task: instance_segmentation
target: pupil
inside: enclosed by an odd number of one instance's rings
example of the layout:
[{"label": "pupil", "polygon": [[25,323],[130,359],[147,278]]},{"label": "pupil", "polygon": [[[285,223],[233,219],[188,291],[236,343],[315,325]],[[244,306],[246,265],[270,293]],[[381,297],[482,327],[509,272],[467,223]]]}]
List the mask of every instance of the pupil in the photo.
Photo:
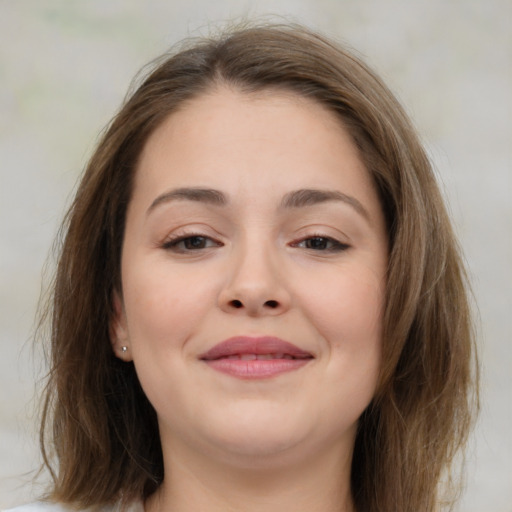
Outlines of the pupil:
[{"label": "pupil", "polygon": [[310,239],[309,244],[310,248],[315,249],[324,249],[326,246],[326,240],[318,237]]},{"label": "pupil", "polygon": [[186,244],[187,248],[195,248],[195,249],[204,247],[204,239],[203,237],[195,236],[196,237],[191,237],[187,239]]}]

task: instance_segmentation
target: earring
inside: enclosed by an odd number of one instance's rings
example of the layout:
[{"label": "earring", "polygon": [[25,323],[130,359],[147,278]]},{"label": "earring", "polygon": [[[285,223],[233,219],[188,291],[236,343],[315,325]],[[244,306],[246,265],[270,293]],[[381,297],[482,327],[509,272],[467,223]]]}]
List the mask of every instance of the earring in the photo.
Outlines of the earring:
[{"label": "earring", "polygon": [[121,349],[122,353],[125,354],[127,352],[128,348],[127,346],[122,346]]}]

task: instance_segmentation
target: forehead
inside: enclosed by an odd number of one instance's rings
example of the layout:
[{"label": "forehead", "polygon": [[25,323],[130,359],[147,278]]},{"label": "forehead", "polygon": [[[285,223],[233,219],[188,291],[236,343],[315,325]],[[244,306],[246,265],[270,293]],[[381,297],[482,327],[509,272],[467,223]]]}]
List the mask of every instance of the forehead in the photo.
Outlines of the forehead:
[{"label": "forehead", "polygon": [[[290,142],[293,137],[300,137],[303,144],[305,134],[310,144],[320,139],[326,144],[326,135],[330,134],[335,143],[339,144],[341,137],[348,143],[352,141],[339,116],[319,102],[283,89],[269,89],[253,92],[245,92],[226,86],[218,86],[210,91],[181,104],[178,109],[167,117],[148,139],[142,154],[142,160],[163,144],[167,145],[174,140],[192,143],[201,141],[203,147],[211,142],[215,146],[226,145],[232,142],[248,144],[251,140],[255,142],[263,141]],[[275,139],[275,134],[279,134],[279,138]]]},{"label": "forehead", "polygon": [[285,193],[292,188],[335,188],[344,193],[363,195],[362,200],[373,201],[375,195],[371,179],[349,134],[338,116],[316,101],[286,91],[271,90],[254,93],[244,93],[224,86],[185,103],[162,123],[149,138],[142,152],[136,176],[134,194],[154,195],[172,187],[204,186],[219,189],[234,197],[250,192],[268,195]]}]

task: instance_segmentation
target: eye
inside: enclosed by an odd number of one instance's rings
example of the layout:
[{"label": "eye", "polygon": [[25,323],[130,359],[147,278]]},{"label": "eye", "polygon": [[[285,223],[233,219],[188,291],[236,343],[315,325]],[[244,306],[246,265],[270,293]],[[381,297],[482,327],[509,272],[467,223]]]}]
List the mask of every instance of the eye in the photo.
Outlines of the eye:
[{"label": "eye", "polygon": [[217,247],[222,245],[221,243],[203,235],[180,235],[166,241],[162,246],[164,249],[182,253],[186,252],[199,251],[213,247]]},{"label": "eye", "polygon": [[346,244],[332,238],[323,236],[312,236],[291,244],[295,247],[303,248],[315,251],[332,252],[340,252],[345,250],[349,248],[349,245]]}]

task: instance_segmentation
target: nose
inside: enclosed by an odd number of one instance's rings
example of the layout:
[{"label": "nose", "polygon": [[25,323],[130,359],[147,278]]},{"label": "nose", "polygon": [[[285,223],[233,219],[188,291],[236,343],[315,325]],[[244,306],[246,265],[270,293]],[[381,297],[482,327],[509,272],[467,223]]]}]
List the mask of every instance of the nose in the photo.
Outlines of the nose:
[{"label": "nose", "polygon": [[269,250],[262,247],[252,250],[248,247],[234,255],[230,262],[230,270],[225,283],[219,295],[219,305],[222,310],[231,314],[237,314],[255,317],[259,316],[280,315],[289,309],[291,300],[290,293],[286,284],[282,266],[273,258]]}]

